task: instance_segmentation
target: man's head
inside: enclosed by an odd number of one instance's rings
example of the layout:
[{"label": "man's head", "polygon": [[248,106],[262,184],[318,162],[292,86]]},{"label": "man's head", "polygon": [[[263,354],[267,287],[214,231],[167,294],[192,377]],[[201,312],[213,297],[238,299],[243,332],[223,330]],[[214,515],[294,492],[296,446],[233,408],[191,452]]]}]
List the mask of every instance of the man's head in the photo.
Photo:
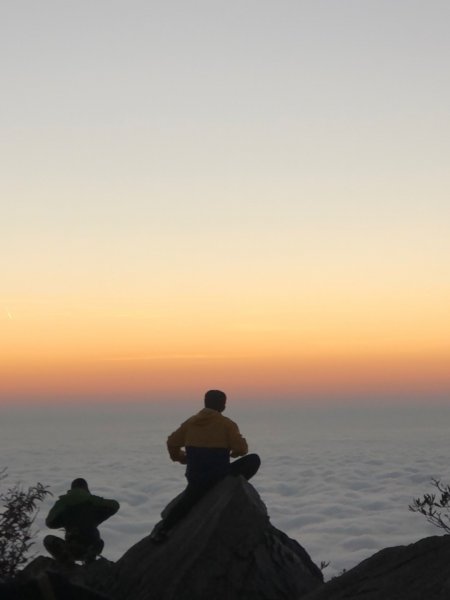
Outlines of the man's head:
[{"label": "man's head", "polygon": [[210,390],[206,392],[204,402],[205,408],[209,408],[215,410],[219,412],[223,412],[225,408],[226,402],[226,394],[219,390]]},{"label": "man's head", "polygon": [[77,478],[72,481],[71,485],[71,489],[83,489],[87,491],[89,491],[88,485],[85,479],[81,478]]}]

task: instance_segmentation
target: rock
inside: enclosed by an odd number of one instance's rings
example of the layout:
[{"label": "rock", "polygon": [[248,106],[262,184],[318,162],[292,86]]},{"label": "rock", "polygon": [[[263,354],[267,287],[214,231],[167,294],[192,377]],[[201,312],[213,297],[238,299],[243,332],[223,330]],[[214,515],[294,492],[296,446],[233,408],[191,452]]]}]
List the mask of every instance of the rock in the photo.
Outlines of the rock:
[{"label": "rock", "polygon": [[299,544],[271,525],[266,508],[255,489],[241,477],[228,477],[218,484],[174,527],[169,536],[162,544],[156,544],[148,536],[131,548],[116,564],[116,584],[109,590],[113,597],[122,600],[296,600],[324,583],[322,573]]},{"label": "rock", "polygon": [[48,579],[52,585],[65,588],[67,596],[55,594],[55,598],[81,600],[94,599],[100,593],[113,600],[300,600],[310,591],[323,584],[322,573],[299,544],[271,525],[266,508],[255,489],[242,478],[229,477],[218,484],[176,525],[163,543],[157,544],[148,536],[134,546],[115,564],[102,558],[88,565],[60,566],[51,558],[40,556],[30,563],[18,577],[17,584],[30,586],[42,579]]},{"label": "rock", "polygon": [[384,549],[342,575],[324,584],[321,572],[299,544],[271,525],[266,508],[255,489],[243,479],[230,477],[218,484],[176,525],[166,541],[158,545],[147,536],[126,552],[116,564],[102,558],[87,566],[61,567],[50,558],[41,556],[30,563],[15,580],[0,584],[1,600],[39,600],[50,597],[41,592],[49,582],[56,600],[251,600],[450,600],[450,535],[426,538],[410,545]]},{"label": "rock", "polygon": [[57,600],[109,600],[109,596],[103,593],[110,584],[110,579],[113,573],[112,568],[115,564],[103,558],[101,558],[88,565],[63,566],[50,557],[38,556],[25,567],[18,575],[13,582],[18,594],[18,600],[25,598],[35,598],[39,600],[48,596]]},{"label": "rock", "polygon": [[388,548],[382,550],[342,575],[333,579],[317,590],[307,595],[303,600],[450,600],[450,535],[425,538],[411,545]]}]

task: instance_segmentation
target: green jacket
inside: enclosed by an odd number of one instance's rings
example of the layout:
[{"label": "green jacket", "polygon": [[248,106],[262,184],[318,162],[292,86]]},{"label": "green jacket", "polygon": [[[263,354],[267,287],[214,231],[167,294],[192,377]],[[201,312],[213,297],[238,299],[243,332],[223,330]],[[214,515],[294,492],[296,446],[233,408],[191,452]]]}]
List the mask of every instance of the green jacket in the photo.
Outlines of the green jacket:
[{"label": "green jacket", "polygon": [[81,488],[75,488],[70,490],[65,494],[60,496],[50,511],[45,521],[47,526],[52,529],[64,528],[68,530],[76,528],[80,528],[84,529],[95,528],[101,523],[113,515],[118,511],[120,506],[117,501],[96,496]]}]

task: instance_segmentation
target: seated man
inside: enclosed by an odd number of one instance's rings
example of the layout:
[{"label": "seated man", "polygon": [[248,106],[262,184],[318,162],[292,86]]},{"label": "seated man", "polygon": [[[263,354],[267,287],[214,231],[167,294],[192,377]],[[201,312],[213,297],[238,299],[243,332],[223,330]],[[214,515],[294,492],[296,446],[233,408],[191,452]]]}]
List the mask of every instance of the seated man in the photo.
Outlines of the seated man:
[{"label": "seated man", "polygon": [[56,560],[70,565],[75,561],[91,562],[103,551],[104,543],[100,536],[98,525],[116,513],[119,509],[119,503],[114,500],[106,499],[91,494],[86,481],[80,477],[72,482],[70,490],[59,498],[50,511],[46,519],[46,525],[52,529],[65,528],[65,540],[52,535],[47,535],[43,541],[45,548]]},{"label": "seated man", "polygon": [[[247,454],[248,450],[247,442],[240,433],[237,424],[221,414],[225,410],[226,396],[224,392],[217,390],[210,390],[205,394],[204,408],[186,421],[168,437],[167,446],[171,460],[187,465],[186,474],[188,484],[184,492],[164,511],[163,520],[155,528],[151,536],[154,541],[162,541],[170,530],[210,488],[227,475],[242,475],[248,480],[256,473],[260,465],[260,457],[255,454]],[[242,457],[230,464],[230,458]]]}]

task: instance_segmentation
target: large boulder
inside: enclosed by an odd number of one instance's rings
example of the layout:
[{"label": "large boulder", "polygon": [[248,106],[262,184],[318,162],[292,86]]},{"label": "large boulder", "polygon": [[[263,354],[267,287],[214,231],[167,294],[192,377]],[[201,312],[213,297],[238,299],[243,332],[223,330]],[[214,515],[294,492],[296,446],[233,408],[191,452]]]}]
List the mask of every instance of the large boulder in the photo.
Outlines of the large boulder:
[{"label": "large boulder", "polygon": [[411,545],[383,549],[342,575],[333,579],[317,590],[307,595],[303,600],[450,600],[450,535],[425,538]]},{"label": "large boulder", "polygon": [[99,590],[104,589],[111,572],[110,567],[114,564],[104,559],[100,559],[89,565],[84,566],[76,565],[69,567],[62,566],[49,557],[38,556],[21,571],[15,578],[4,583],[0,582],[0,600],[113,600],[110,596],[104,594]]},{"label": "large boulder", "polygon": [[297,600],[324,583],[322,573],[299,544],[271,525],[266,508],[255,489],[241,477],[228,477],[217,485],[174,527],[169,536],[163,543],[157,544],[148,536],[133,546],[116,564],[115,583],[110,590],[112,597],[123,600]]}]

